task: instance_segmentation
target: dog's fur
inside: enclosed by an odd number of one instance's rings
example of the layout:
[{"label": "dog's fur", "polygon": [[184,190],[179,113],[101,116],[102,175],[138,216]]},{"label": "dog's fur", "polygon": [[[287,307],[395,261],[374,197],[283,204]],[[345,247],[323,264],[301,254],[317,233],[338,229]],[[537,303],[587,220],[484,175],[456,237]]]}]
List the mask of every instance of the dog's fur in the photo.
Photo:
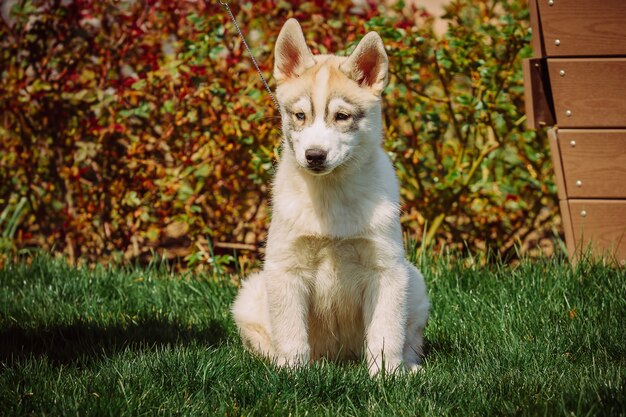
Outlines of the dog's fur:
[{"label": "dog's fur", "polygon": [[251,350],[274,360],[278,365],[297,366],[322,357],[333,359],[356,359],[366,356],[371,374],[404,368],[410,370],[418,369],[422,346],[422,333],[427,320],[429,303],[423,278],[419,271],[405,259],[399,217],[399,190],[392,164],[382,148],[381,95],[387,80],[388,61],[381,38],[374,32],[367,34],[349,57],[310,54],[298,21],[290,18],[282,29],[276,42],[274,76],[278,83],[277,96],[281,109],[284,138],[283,149],[273,187],[273,210],[263,271],[245,280],[231,309],[245,345]]}]

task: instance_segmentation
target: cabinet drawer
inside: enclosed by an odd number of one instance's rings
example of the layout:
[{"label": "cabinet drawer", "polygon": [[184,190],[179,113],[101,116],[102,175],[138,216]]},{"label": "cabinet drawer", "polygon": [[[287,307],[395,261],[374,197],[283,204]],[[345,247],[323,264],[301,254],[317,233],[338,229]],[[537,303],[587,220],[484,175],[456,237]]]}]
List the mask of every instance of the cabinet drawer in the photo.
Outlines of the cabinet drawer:
[{"label": "cabinet drawer", "polygon": [[541,34],[533,33],[533,37],[540,36],[543,55],[552,56],[593,56],[626,55],[626,2],[622,0],[531,0],[537,2],[540,25],[537,26]]},{"label": "cabinet drawer", "polygon": [[626,199],[626,130],[578,130],[558,129],[558,140],[565,183],[567,198],[617,198]]},{"label": "cabinet drawer", "polygon": [[597,58],[549,58],[548,63],[549,76],[554,104],[554,109],[557,125],[561,128],[590,128],[594,127],[609,128],[622,128],[626,126],[626,58],[601,59]]},{"label": "cabinet drawer", "polygon": [[576,254],[585,254],[588,247],[594,256],[602,257],[609,262],[615,262],[621,266],[626,266],[626,200],[583,200],[573,199],[566,202],[569,213],[571,232],[575,247],[568,250],[574,250]]}]

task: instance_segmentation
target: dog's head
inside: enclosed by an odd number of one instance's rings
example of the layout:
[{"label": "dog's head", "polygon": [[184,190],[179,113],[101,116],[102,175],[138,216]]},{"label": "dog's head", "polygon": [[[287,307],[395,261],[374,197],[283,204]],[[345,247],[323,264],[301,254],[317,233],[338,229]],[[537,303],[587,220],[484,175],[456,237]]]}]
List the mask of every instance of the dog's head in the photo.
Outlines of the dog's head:
[{"label": "dog's head", "polygon": [[295,19],[290,19],[284,25],[278,37],[275,48],[274,76],[278,83],[277,96],[280,105],[285,138],[299,165],[314,175],[326,175],[341,166],[359,162],[371,148],[381,141],[380,97],[387,81],[388,61],[381,38],[376,32],[370,32],[362,39],[349,57],[327,55],[313,55],[307,46],[301,27]]}]

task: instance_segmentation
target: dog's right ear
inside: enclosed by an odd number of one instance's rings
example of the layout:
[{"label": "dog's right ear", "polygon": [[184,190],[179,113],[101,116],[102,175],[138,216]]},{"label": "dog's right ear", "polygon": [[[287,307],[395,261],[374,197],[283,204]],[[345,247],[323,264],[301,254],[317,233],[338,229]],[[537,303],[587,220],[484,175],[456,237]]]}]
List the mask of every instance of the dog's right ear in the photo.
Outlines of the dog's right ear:
[{"label": "dog's right ear", "polygon": [[300,25],[296,19],[292,18],[285,23],[280,32],[277,39],[275,49],[275,54],[274,77],[278,84],[288,79],[299,77],[307,69],[311,67],[315,64],[312,54],[306,44],[306,41]]}]

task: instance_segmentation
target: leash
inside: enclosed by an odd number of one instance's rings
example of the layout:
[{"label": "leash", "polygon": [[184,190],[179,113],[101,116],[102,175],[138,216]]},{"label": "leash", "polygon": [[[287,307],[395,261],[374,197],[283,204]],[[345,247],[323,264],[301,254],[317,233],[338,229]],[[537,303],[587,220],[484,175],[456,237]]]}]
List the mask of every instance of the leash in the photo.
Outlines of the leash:
[{"label": "leash", "polygon": [[225,8],[238,32],[247,51],[263,83],[275,106],[280,113],[280,107],[265,78],[262,73],[256,60],[237,22],[235,17],[230,8],[228,4],[230,0],[219,0],[219,3]]}]

